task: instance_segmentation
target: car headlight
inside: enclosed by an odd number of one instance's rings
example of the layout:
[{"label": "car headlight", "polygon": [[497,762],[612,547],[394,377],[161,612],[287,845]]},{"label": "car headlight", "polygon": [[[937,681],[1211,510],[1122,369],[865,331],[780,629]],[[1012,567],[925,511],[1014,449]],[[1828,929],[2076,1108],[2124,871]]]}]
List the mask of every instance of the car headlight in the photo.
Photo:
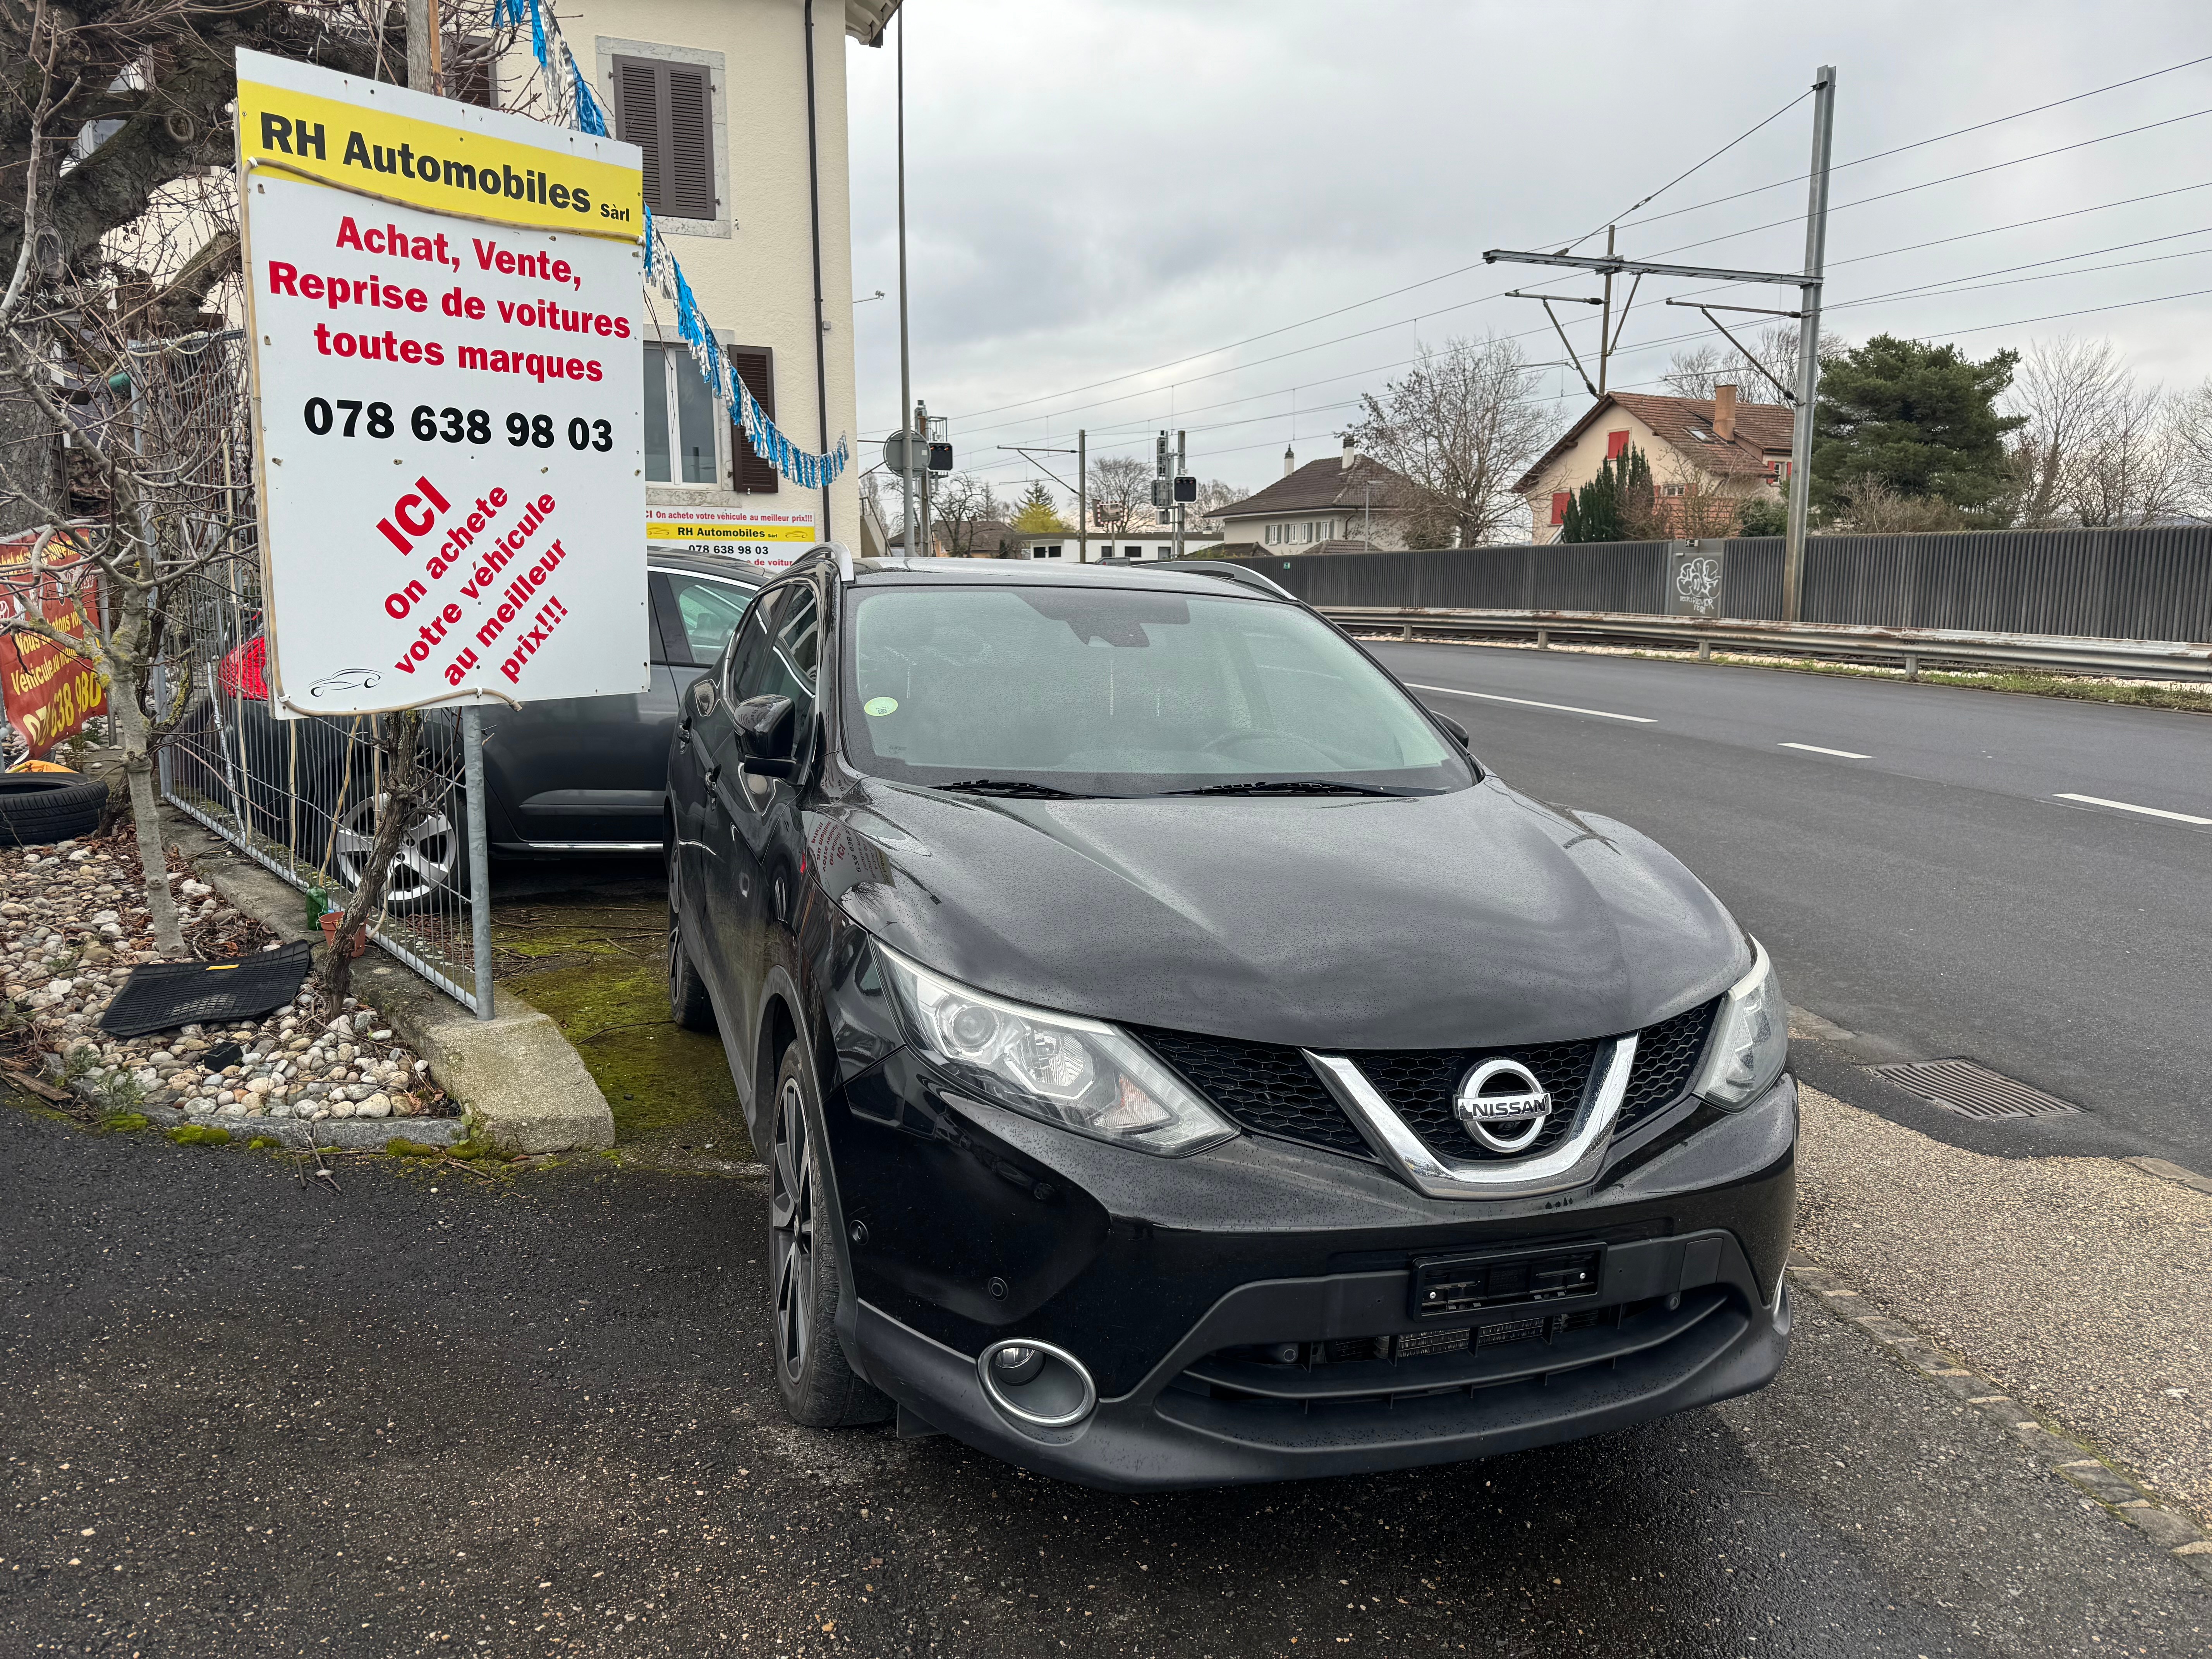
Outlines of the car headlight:
[{"label": "car headlight", "polygon": [[1789,1038],[1789,1013],[1775,969],[1764,947],[1753,939],[1754,960],[1748,972],[1732,987],[1723,998],[1709,1052],[1694,1092],[1717,1107],[1737,1111],[1750,1104],[1772,1084],[1786,1063]]},{"label": "car headlight", "polygon": [[919,966],[878,943],[903,1025],[912,1043],[957,1085],[998,1105],[1112,1143],[1166,1156],[1185,1156],[1230,1139],[1237,1129],[1170,1073],[1132,1038],[1106,1023],[1024,1006],[958,984]]}]

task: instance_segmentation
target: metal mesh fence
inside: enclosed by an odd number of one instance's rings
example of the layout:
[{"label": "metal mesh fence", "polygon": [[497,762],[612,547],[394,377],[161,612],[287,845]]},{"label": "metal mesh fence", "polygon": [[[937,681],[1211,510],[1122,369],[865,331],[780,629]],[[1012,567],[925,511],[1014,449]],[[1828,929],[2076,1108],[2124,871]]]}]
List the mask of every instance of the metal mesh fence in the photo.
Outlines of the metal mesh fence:
[{"label": "metal mesh fence", "polygon": [[[342,909],[367,871],[383,809],[398,724],[395,715],[277,719],[268,699],[243,339],[236,332],[132,346],[132,404],[141,453],[155,465],[143,512],[145,533],[181,538],[195,551],[228,555],[166,586],[160,606],[164,631],[155,685],[158,718],[174,724],[160,757],[162,794],[176,806],[291,884]],[[482,1013],[489,996],[474,963],[464,760],[459,716],[447,709],[425,713],[418,754],[432,780],[429,811],[404,832],[370,940],[465,1005]]]}]

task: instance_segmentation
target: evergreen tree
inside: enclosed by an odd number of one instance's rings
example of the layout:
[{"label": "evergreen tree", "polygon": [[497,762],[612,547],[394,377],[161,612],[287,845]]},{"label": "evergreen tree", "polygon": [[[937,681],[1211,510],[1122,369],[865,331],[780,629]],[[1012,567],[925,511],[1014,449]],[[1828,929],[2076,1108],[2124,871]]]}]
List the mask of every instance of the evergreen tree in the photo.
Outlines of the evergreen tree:
[{"label": "evergreen tree", "polygon": [[1603,461],[1595,477],[1572,495],[1564,512],[1561,540],[1567,543],[1618,542],[1627,538],[1632,527],[1639,526],[1650,517],[1653,483],[1648,459],[1632,444],[1620,455]]},{"label": "evergreen tree", "polygon": [[1011,526],[1015,532],[1024,534],[1066,533],[1072,528],[1061,520],[1051,493],[1042,482],[1033,482],[1020,501]]},{"label": "evergreen tree", "polygon": [[1999,416],[1996,403],[2010,384],[2018,354],[2008,349],[1980,362],[1966,358],[1953,345],[1935,346],[1882,334],[1829,362],[1823,367],[1817,402],[1811,488],[1815,506],[1827,514],[1848,508],[1853,489],[1867,479],[1901,497],[1936,497],[1970,514],[1986,514],[2008,488],[2010,476],[2004,440],[2026,417]]}]

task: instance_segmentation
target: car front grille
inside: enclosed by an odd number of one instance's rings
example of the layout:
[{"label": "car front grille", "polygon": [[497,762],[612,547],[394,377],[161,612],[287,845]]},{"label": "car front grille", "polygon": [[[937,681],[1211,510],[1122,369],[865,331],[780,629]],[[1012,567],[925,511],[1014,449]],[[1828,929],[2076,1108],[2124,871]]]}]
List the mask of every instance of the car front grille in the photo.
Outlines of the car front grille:
[{"label": "car front grille", "polygon": [[1136,1035],[1208,1098],[1249,1129],[1338,1152],[1371,1158],[1364,1139],[1337,1105],[1297,1048],[1161,1030],[1133,1028]]},{"label": "car front grille", "polygon": [[[1434,1152],[1465,1162],[1537,1156],[1567,1134],[1587,1085],[1599,1043],[1585,1041],[1509,1048],[1355,1052],[1347,1055]],[[1372,1158],[1364,1139],[1297,1048],[1160,1029],[1134,1028],[1134,1033],[1189,1083],[1247,1129],[1354,1157]],[[1514,1059],[1527,1066],[1553,1096],[1555,1108],[1534,1144],[1519,1153],[1500,1154],[1475,1142],[1452,1110],[1452,1094],[1470,1066],[1493,1055]],[[1638,1124],[1682,1098],[1701,1056],[1720,1000],[1717,998],[1642,1031],[1615,1133]]]}]

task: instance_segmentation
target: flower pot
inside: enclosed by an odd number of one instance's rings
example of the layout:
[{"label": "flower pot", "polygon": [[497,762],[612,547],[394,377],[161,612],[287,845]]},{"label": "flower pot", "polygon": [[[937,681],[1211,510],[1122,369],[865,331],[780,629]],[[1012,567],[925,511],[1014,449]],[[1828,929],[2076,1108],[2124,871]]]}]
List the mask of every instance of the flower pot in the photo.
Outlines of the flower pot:
[{"label": "flower pot", "polygon": [[[319,927],[333,949],[337,948],[337,931],[344,916],[341,909],[325,911],[319,919]],[[367,949],[367,931],[365,926],[356,929],[349,937],[347,955],[350,957],[360,957]]]}]

